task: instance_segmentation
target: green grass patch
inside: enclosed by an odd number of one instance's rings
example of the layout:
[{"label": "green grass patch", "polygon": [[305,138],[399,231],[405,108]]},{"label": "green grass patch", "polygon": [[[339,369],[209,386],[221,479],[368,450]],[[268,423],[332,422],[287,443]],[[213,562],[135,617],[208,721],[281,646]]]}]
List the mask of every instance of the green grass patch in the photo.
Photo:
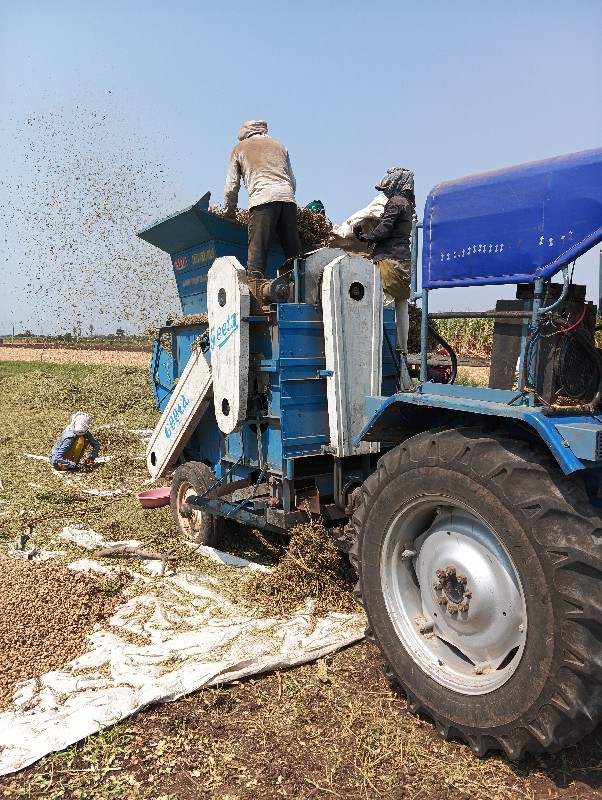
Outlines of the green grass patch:
[{"label": "green grass patch", "polygon": [[0,361],[0,379],[22,375],[31,375],[34,379],[40,374],[61,378],[69,378],[73,379],[85,376],[95,371],[102,369],[102,367],[76,364],[55,364],[45,362],[42,367],[38,362],[20,361]]}]

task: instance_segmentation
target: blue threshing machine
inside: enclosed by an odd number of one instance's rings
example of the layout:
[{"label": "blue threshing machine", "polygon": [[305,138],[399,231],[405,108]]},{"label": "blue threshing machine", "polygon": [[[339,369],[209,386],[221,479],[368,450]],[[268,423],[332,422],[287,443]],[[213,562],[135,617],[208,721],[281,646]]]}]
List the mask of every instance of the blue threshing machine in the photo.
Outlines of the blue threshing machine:
[{"label": "blue threshing machine", "polygon": [[[271,247],[264,285],[247,281],[246,274],[246,227],[209,212],[207,199],[143,230],[138,235],[171,255],[184,316],[164,325],[155,342],[150,369],[157,406],[163,413],[146,453],[151,476],[172,476],[172,509],[181,533],[207,543],[216,543],[226,517],[266,530],[287,530],[310,513],[322,516],[358,571],[356,595],[368,614],[368,634],[382,650],[387,678],[404,688],[410,710],[430,715],[443,735],[464,738],[478,755],[499,748],[515,759],[528,752],[555,751],[585,735],[597,725],[602,707],[602,491],[602,355],[595,345],[596,307],[572,280],[571,263],[602,240],[602,150],[592,150],[439,184],[429,194],[422,223],[415,222],[412,237],[412,300],[421,302],[420,373],[412,383],[394,354],[394,313],[383,305],[379,272],[369,260],[324,247],[286,265],[277,242]],[[484,316],[495,320],[490,386],[483,388],[455,384],[455,355],[450,383],[429,381],[429,320],[442,316]],[[516,283],[516,301],[498,301],[495,311],[428,314],[429,294],[438,288]],[[418,273],[418,232],[423,229],[421,277]]]}]

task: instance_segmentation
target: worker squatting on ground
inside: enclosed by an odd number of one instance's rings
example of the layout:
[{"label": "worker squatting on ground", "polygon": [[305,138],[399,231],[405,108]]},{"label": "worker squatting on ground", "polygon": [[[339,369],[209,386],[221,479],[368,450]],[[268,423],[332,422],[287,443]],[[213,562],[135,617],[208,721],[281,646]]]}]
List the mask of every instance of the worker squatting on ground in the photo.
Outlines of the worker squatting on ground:
[{"label": "worker squatting on ground", "polygon": [[268,136],[267,123],[261,120],[252,120],[244,123],[238,134],[239,141],[232,152],[224,193],[225,217],[234,218],[237,206],[241,175],[249,196],[248,243],[247,275],[251,278],[260,279],[264,277],[270,241],[274,233],[278,235],[286,259],[299,256],[300,248],[297,224],[297,207],[295,197],[296,183],[287,149],[282,143]]},{"label": "worker squatting on ground", "polygon": [[393,297],[395,302],[396,328],[396,349],[400,354],[407,355],[407,348],[409,325],[408,301],[410,296],[410,237],[413,217],[415,213],[414,176],[412,171],[397,166],[387,170],[386,175],[374,186],[378,191],[382,191],[388,199],[379,223],[371,233],[363,234],[361,225],[357,225],[352,229],[359,240],[374,245],[372,252],[372,259],[378,266],[381,273],[383,290]]},{"label": "worker squatting on ground", "polygon": [[55,469],[62,470],[73,470],[77,468],[88,444],[92,449],[90,454],[84,461],[85,466],[92,466],[100,450],[100,444],[89,430],[92,423],[91,416],[83,412],[77,412],[72,415],[71,421],[52,448],[50,462]]}]

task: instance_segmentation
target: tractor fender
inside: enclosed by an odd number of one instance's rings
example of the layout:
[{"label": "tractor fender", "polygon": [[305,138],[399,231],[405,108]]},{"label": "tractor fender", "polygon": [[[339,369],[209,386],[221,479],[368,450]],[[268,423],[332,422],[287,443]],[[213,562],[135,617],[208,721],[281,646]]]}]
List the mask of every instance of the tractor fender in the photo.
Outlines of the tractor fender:
[{"label": "tractor fender", "polygon": [[[440,426],[450,426],[457,417],[457,424],[481,424],[484,417],[496,417],[510,425],[512,421],[529,426],[550,451],[565,475],[601,465],[596,455],[602,442],[602,424],[590,415],[552,416],[544,414],[542,408],[512,404],[517,397],[515,392],[477,387],[423,384],[415,392],[398,393],[389,397],[367,397],[365,405],[365,425],[354,442],[355,446],[363,440],[385,443],[397,443],[412,435]],[[474,415],[474,423],[469,421]]]}]

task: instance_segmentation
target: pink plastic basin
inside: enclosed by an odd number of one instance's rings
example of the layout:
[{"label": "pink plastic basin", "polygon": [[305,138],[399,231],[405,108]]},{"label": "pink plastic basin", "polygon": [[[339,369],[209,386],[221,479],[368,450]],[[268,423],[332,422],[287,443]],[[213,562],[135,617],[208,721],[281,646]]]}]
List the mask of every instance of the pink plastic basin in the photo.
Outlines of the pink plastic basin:
[{"label": "pink plastic basin", "polygon": [[151,508],[161,507],[169,504],[171,488],[170,485],[144,491],[137,494],[137,498],[142,507]]}]

